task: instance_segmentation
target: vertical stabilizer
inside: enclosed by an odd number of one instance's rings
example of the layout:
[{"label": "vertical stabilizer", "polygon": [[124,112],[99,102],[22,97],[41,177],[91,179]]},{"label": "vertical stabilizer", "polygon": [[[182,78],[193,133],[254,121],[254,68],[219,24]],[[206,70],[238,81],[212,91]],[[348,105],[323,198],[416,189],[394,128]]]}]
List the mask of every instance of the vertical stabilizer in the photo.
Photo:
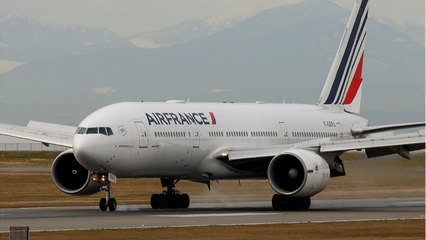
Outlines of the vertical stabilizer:
[{"label": "vertical stabilizer", "polygon": [[368,16],[368,0],[357,0],[356,4],[349,19],[339,47],[330,70],[319,100],[319,104],[328,107],[338,108],[349,112],[358,113],[360,112],[362,79],[362,72],[364,56],[364,51],[366,31],[366,24]]}]

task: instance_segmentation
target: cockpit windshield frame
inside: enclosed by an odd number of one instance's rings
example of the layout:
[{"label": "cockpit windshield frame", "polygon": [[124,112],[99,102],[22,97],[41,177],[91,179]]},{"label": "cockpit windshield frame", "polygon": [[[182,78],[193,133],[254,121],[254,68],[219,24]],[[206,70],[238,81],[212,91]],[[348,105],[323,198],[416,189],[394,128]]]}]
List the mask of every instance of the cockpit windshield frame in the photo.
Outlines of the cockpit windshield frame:
[{"label": "cockpit windshield frame", "polygon": [[109,127],[88,127],[90,128],[82,127],[78,127],[75,134],[95,134],[99,134],[109,136],[113,135],[113,132],[111,128]]}]

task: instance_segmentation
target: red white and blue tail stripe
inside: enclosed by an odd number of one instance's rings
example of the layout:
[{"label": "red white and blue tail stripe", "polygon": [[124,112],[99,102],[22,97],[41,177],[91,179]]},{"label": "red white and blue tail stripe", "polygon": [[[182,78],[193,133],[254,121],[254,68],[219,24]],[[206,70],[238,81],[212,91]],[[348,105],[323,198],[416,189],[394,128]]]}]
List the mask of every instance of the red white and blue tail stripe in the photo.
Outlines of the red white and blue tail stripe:
[{"label": "red white and blue tail stripe", "polygon": [[343,109],[348,112],[359,113],[360,111],[362,79],[362,71],[364,56],[364,51],[366,31],[366,24],[368,16],[368,0],[358,0],[349,19],[346,29],[335,57],[320,97],[319,104],[328,107],[333,107]]}]

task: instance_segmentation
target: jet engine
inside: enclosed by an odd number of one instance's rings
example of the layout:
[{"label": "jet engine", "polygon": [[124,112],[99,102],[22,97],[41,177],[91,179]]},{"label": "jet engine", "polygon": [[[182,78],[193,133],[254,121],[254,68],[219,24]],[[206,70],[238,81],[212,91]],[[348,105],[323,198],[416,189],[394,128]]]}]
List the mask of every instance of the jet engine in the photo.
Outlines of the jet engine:
[{"label": "jet engine", "polygon": [[61,153],[54,161],[52,167],[52,177],[54,182],[58,189],[65,193],[72,195],[90,195],[99,192],[101,188],[102,184],[98,182],[93,181],[91,176],[91,172],[83,167],[78,162],[75,157],[72,148]]},{"label": "jet engine", "polygon": [[300,149],[293,149],[295,150],[290,150],[274,157],[269,164],[267,172],[267,176],[271,187],[278,193],[285,196],[300,197],[305,197],[312,196],[321,191],[326,187],[330,178],[330,170],[326,161],[319,155],[311,151]]}]

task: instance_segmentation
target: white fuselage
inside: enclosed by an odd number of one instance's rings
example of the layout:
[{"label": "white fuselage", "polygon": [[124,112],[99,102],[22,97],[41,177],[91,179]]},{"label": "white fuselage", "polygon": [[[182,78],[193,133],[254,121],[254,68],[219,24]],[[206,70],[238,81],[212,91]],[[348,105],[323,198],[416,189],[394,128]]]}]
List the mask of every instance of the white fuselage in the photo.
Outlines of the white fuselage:
[{"label": "white fuselage", "polygon": [[80,123],[79,128],[110,128],[114,134],[110,135],[98,132],[92,133],[76,134],[74,138],[74,152],[77,159],[84,167],[95,172],[110,172],[119,177],[169,177],[179,179],[204,179],[207,175],[211,179],[253,178],[263,177],[265,173],[246,172],[236,171],[215,158],[215,154],[221,150],[233,148],[249,148],[270,147],[276,145],[292,144],[312,139],[331,138],[351,138],[351,129],[353,125],[367,126],[367,120],[355,115],[314,105],[284,104],[248,104],[226,103],[159,103],[129,102],[115,104],[102,108],[90,115]]}]

